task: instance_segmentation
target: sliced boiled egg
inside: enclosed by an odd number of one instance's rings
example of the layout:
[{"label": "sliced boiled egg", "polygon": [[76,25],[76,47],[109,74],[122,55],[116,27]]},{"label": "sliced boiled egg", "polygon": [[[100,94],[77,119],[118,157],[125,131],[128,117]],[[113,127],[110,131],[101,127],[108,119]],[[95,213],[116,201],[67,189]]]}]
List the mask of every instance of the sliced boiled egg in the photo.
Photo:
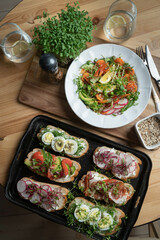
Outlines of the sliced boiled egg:
[{"label": "sliced boiled egg", "polygon": [[97,223],[97,220],[98,222],[101,218],[101,212],[99,208],[95,208],[91,209],[91,210],[88,216],[88,221],[90,225],[93,225]]},{"label": "sliced boiled egg", "polygon": [[67,139],[65,142],[64,150],[66,154],[75,154],[77,152],[78,146],[77,142],[75,140],[71,139]]},{"label": "sliced boiled egg", "polygon": [[54,137],[54,136],[51,132],[47,132],[43,134],[42,137],[42,142],[47,145],[50,145]]},{"label": "sliced boiled egg", "polygon": [[104,212],[102,217],[98,222],[98,226],[101,231],[105,231],[110,229],[109,228],[113,225],[113,219],[111,215],[109,213],[105,212]]},{"label": "sliced boiled egg", "polygon": [[87,221],[89,212],[90,212],[90,210],[88,206],[84,204],[81,205],[76,207],[75,212],[74,210],[74,215],[76,219],[80,222],[82,222]]},{"label": "sliced boiled egg", "polygon": [[57,152],[62,152],[64,148],[65,144],[65,140],[64,137],[58,136],[59,137],[55,137],[52,141],[51,145],[53,150]]}]

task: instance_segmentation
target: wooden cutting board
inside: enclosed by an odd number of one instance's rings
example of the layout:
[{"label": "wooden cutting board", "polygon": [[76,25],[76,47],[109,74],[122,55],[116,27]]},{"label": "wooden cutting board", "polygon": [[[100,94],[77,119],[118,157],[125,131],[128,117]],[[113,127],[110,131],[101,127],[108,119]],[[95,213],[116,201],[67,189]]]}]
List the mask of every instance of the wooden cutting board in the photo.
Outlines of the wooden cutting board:
[{"label": "wooden cutting board", "polygon": [[[53,84],[48,80],[50,79],[49,75],[40,68],[39,63],[39,57],[35,55],[29,69],[22,86],[18,99],[20,102],[27,105],[44,111],[63,118],[73,121],[77,121],[82,122],[83,126],[88,127],[91,129],[95,128],[85,123],[80,119],[76,116],[68,104],[65,94],[64,87],[64,79],[58,84]],[[114,129],[100,129],[96,128],[97,130],[112,136],[120,138],[126,141],[137,143],[137,137],[134,130],[134,126],[137,121],[155,112],[155,108],[153,100],[151,98],[145,110],[137,119],[126,126]],[[107,43],[103,40],[95,38],[93,42],[89,44],[89,47],[98,44]],[[154,56],[154,59],[160,72],[160,59]],[[67,70],[63,68],[64,73]]]}]

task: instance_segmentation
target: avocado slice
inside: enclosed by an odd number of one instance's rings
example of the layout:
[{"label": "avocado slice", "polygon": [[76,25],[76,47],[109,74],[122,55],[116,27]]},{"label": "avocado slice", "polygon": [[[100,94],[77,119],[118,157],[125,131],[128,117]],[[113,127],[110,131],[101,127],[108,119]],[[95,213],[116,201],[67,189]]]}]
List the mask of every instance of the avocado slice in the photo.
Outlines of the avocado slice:
[{"label": "avocado slice", "polygon": [[71,175],[75,172],[76,168],[74,165],[70,168],[70,171]]},{"label": "avocado slice", "polygon": [[88,106],[92,108],[92,104],[94,107],[95,102],[96,103],[95,99],[88,96],[84,93],[83,92],[79,92],[79,96],[82,101]]},{"label": "avocado slice", "polygon": [[56,158],[53,164],[57,165],[61,165],[61,158],[60,157],[56,157]]},{"label": "avocado slice", "polygon": [[24,163],[29,167],[31,167],[32,166],[32,162],[28,159],[25,159]]},{"label": "avocado slice", "polygon": [[79,92],[79,96],[81,100],[87,102],[85,101],[90,102],[90,101],[94,102],[94,99],[88,96],[84,93],[83,92]]},{"label": "avocado slice", "polygon": [[37,168],[37,170],[41,167],[39,166],[32,166],[32,169],[36,170]]},{"label": "avocado slice", "polygon": [[61,158],[60,157],[56,157],[55,161],[53,162],[52,169],[52,173],[59,172],[62,170],[61,162]]},{"label": "avocado slice", "polygon": [[71,168],[70,167],[66,162],[66,166],[68,170],[68,174],[70,177],[71,173]]},{"label": "avocado slice", "polygon": [[85,71],[90,71],[94,68],[94,64],[90,61],[91,62],[88,62],[82,65],[81,68],[82,69],[87,70]]}]

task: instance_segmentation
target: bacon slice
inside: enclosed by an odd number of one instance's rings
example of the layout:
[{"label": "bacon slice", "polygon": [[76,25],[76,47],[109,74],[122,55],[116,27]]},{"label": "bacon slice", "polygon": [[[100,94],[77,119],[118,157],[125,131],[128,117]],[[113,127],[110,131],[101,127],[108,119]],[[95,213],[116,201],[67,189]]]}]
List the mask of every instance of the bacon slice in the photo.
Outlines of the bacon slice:
[{"label": "bacon slice", "polygon": [[82,189],[83,193],[87,196],[93,198],[97,200],[103,200],[107,202],[111,201],[120,206],[121,205],[126,204],[129,199],[133,196],[134,192],[134,188],[129,184],[116,179],[110,179],[106,176],[93,171],[89,171],[88,173],[87,171],[87,175],[84,175],[78,184],[79,188]]}]

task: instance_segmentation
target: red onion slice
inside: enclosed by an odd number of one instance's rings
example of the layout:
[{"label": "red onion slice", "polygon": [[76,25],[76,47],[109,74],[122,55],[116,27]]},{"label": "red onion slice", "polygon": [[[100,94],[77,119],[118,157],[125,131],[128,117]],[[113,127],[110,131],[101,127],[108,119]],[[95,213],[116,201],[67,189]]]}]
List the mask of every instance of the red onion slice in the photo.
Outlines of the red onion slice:
[{"label": "red onion slice", "polygon": [[48,198],[48,191],[44,189],[41,189],[39,192],[39,193],[42,198],[42,200],[44,200]]},{"label": "red onion slice", "polygon": [[33,183],[36,189],[39,189],[40,188],[40,184],[36,183]]},{"label": "red onion slice", "polygon": [[118,104],[123,105],[124,105],[124,106],[128,104],[128,99],[126,98],[122,99],[120,99],[118,103]]},{"label": "red onion slice", "polygon": [[48,185],[43,185],[42,188],[43,189],[47,191],[52,191],[52,188]]},{"label": "red onion slice", "polygon": [[[101,147],[98,152],[96,152],[93,156],[93,161],[100,169],[111,170],[112,173],[117,177],[121,179],[121,178],[131,176],[129,175],[134,175],[137,167],[137,162],[128,154],[123,152],[117,151],[113,149],[109,150],[107,148],[103,147]],[[115,113],[119,111],[119,109],[117,109],[116,108]]]}]

